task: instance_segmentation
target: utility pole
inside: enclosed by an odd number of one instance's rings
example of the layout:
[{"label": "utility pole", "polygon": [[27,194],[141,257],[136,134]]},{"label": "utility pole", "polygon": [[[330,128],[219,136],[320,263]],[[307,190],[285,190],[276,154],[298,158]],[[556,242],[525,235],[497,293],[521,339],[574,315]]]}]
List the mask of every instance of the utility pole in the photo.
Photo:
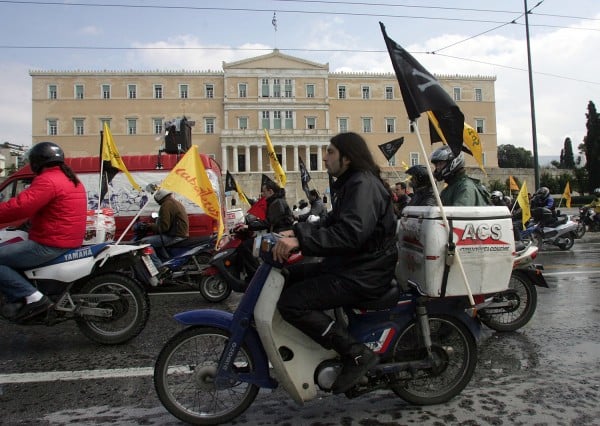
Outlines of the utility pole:
[{"label": "utility pole", "polygon": [[530,41],[528,19],[528,15],[529,13],[527,5],[527,0],[524,0],[525,14],[526,39],[527,45],[528,70],[529,78],[530,105],[531,113],[532,131],[533,153],[534,168],[535,190],[539,189],[540,183],[540,179],[538,155],[537,144],[537,136],[535,114],[532,71]]}]

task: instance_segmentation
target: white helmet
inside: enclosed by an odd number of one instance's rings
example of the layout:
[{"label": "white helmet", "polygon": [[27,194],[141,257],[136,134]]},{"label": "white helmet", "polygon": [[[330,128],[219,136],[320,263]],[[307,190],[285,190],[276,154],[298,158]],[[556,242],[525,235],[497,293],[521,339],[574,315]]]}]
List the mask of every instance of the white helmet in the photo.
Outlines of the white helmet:
[{"label": "white helmet", "polygon": [[154,198],[157,203],[161,203],[166,197],[172,194],[172,192],[164,189],[158,189],[154,194]]}]

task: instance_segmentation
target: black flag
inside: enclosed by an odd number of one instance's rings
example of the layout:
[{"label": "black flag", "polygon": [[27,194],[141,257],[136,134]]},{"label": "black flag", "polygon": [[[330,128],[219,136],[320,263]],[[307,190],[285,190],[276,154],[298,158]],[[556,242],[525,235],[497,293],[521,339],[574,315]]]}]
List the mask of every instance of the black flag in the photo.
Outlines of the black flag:
[{"label": "black flag", "polygon": [[431,111],[439,123],[439,126],[454,154],[458,155],[461,151],[463,144],[464,116],[449,94],[444,90],[436,79],[410,54],[394,41],[387,36],[384,25],[380,22],[381,29],[401,91],[403,100],[410,120],[413,121],[426,111]]},{"label": "black flag", "polygon": [[261,184],[261,188],[268,182],[270,181],[274,183],[275,185],[275,182],[270,178],[267,175],[263,174],[262,175]]},{"label": "black flag", "polygon": [[237,186],[235,180],[228,170],[226,173],[225,188],[225,192],[232,191],[236,191],[237,193]]},{"label": "black flag", "polygon": [[378,146],[381,151],[388,161],[394,156],[397,151],[402,145],[404,141],[404,137],[401,137],[385,143]]},{"label": "black flag", "polygon": [[311,179],[311,177],[302,159],[303,158],[299,156],[299,161],[300,175],[302,188],[306,194],[309,190],[308,183]]}]

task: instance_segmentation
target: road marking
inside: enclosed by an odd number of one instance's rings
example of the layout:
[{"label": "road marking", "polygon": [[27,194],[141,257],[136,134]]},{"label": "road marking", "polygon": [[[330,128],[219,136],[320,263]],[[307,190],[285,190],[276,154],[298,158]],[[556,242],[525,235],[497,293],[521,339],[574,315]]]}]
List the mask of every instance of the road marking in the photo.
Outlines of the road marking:
[{"label": "road marking", "polygon": [[600,275],[600,270],[594,270],[572,271],[550,272],[545,272],[545,269],[542,273],[544,277],[548,276],[569,275]]},{"label": "road marking", "polygon": [[139,368],[108,369],[73,371],[55,371],[28,373],[0,374],[0,384],[14,384],[21,383],[44,382],[79,380],[120,378],[131,377],[141,377],[152,376],[154,371],[154,367],[141,367]]}]

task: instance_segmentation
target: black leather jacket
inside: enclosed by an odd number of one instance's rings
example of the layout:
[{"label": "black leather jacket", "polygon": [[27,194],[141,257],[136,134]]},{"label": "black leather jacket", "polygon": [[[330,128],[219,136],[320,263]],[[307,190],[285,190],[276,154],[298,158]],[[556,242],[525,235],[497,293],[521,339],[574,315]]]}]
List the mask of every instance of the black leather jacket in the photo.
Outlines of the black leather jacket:
[{"label": "black leather jacket", "polygon": [[394,275],[397,258],[397,251],[395,243],[396,220],[390,193],[376,176],[368,172],[348,170],[336,180],[332,187],[333,199],[333,208],[321,225],[314,225],[307,223],[297,223],[294,227],[295,234],[299,241],[303,255],[324,257],[321,267],[323,272],[334,274],[354,283],[363,289],[369,289],[374,298],[386,291]]},{"label": "black leather jacket", "polygon": [[248,228],[252,230],[260,230],[267,229],[271,232],[279,232],[292,229],[294,218],[283,193],[281,194],[275,194],[267,199],[267,209],[265,221],[256,219],[248,224]]}]

